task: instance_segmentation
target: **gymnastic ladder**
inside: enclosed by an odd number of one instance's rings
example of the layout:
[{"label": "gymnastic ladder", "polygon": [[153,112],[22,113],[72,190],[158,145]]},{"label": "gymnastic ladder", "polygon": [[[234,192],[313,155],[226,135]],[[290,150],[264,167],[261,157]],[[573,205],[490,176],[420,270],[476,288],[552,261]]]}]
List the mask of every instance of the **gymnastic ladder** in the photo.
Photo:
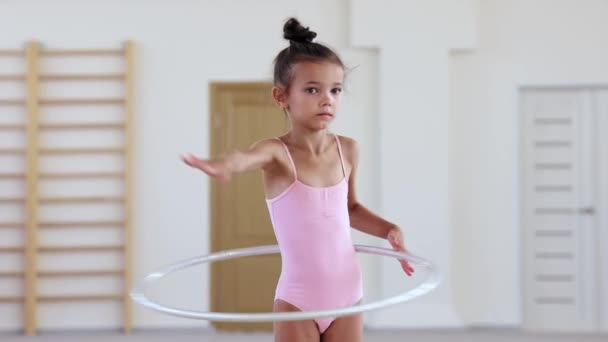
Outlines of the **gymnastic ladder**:
[{"label": "gymnastic ladder", "polygon": [[[23,327],[25,335],[36,335],[38,328],[39,303],[87,302],[92,301],[120,301],[122,309],[122,329],[128,334],[132,327],[132,305],[129,295],[132,279],[133,126],[133,57],[134,45],[132,41],[125,42],[122,48],[102,50],[88,49],[46,49],[35,41],[29,41],[23,50],[0,50],[0,58],[25,58],[25,73],[0,74],[0,82],[24,82],[26,93],[24,98],[3,98],[0,92],[0,132],[25,132],[26,139],[24,147],[0,147],[0,156],[25,157],[24,170],[0,171],[0,181],[25,183],[23,194],[7,196],[0,192],[0,206],[7,205],[22,209],[26,218],[6,221],[0,210],[0,230],[23,231],[23,246],[7,245],[0,240],[0,254],[23,254],[24,261],[22,269],[0,271],[0,284],[8,279],[23,279],[22,294],[0,296],[0,306],[9,303],[23,303]],[[83,278],[116,277],[123,280],[120,293],[57,295],[46,295],[39,292],[39,281],[47,279]],[[110,154],[122,160],[123,170],[108,172],[47,172],[40,169],[41,159],[52,156],[97,155]],[[123,138],[121,147],[44,147],[40,142],[41,133],[50,132],[73,132],[80,130],[108,130],[119,131]],[[49,254],[74,253],[78,255],[95,252],[122,253],[122,269],[97,269],[93,267],[74,270],[45,270],[40,268],[40,259]],[[41,108],[64,106],[80,108],[95,106],[119,106],[124,116],[121,122],[44,122],[40,116]],[[121,59],[125,69],[119,73],[45,73],[43,60],[51,58],[85,58],[89,56],[113,56]],[[73,220],[57,221],[40,219],[40,212],[47,205],[73,205],[111,203],[120,207],[122,218],[114,220]],[[115,179],[122,183],[122,194],[115,196],[90,194],[79,196],[46,196],[40,183],[61,180],[90,180]],[[58,98],[44,95],[41,85],[47,82],[49,87],[56,82],[109,82],[121,82],[124,96],[115,98],[91,97]],[[116,244],[106,244],[77,243],[45,245],[40,243],[40,233],[49,230],[80,230],[87,234],[88,227],[100,229],[122,229],[121,242]],[[22,122],[2,122],[2,108],[7,106],[22,108],[27,115]]]}]

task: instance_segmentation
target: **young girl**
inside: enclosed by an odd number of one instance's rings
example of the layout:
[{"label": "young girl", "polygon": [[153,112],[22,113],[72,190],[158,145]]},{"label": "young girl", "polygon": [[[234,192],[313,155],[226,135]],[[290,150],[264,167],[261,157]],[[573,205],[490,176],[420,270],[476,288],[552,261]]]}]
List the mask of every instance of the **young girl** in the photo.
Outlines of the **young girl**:
[{"label": "young girl", "polygon": [[[281,251],[282,269],[275,296],[274,311],[278,312],[335,309],[357,304],[362,299],[362,286],[361,275],[350,234],[350,227],[381,238],[386,238],[396,250],[405,251],[400,228],[374,214],[357,201],[355,188],[359,150],[353,139],[329,133],[329,127],[339,110],[345,70],[342,60],[330,48],[312,41],[317,34],[302,26],[292,17],[284,26],[284,38],[289,40],[289,46],[281,51],[275,59],[273,97],[276,103],[286,114],[291,124],[290,131],[279,137],[256,142],[247,152],[234,151],[220,159],[208,160],[189,155],[183,158],[184,162],[220,180],[227,181],[234,174],[259,169],[263,170],[265,196],[275,234]],[[275,341],[297,342],[302,341],[361,341],[363,333],[362,314],[349,316],[302,321],[274,322]],[[402,262],[402,268],[409,276],[415,270],[406,262]]]}]

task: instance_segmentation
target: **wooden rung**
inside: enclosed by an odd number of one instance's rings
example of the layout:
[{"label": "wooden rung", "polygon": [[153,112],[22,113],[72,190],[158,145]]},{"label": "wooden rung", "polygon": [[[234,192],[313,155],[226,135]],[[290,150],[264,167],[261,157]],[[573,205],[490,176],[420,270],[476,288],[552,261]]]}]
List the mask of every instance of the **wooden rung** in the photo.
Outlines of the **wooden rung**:
[{"label": "wooden rung", "polygon": [[15,271],[16,272],[0,272],[0,277],[10,277],[12,278],[17,277],[17,278],[25,276],[23,272],[19,272]]},{"label": "wooden rung", "polygon": [[25,224],[24,223],[16,222],[0,222],[0,228],[24,228],[25,226]]},{"label": "wooden rung", "polygon": [[124,172],[72,172],[70,173],[42,173],[38,176],[41,178],[48,179],[56,179],[77,178],[120,178],[124,177]]},{"label": "wooden rung", "polygon": [[3,172],[5,173],[0,173],[0,178],[23,178],[25,177],[25,173],[11,172]]},{"label": "wooden rung", "polygon": [[70,295],[48,296],[39,296],[37,301],[44,302],[55,302],[76,301],[92,301],[115,300],[123,300],[123,295],[103,294],[97,295]]},{"label": "wooden rung", "polygon": [[96,105],[119,104],[124,104],[125,100],[124,98],[63,98],[61,99],[40,99],[39,102],[40,105]]},{"label": "wooden rung", "polygon": [[25,149],[15,148],[3,148],[5,149],[0,148],[0,154],[23,154],[25,153]]},{"label": "wooden rung", "polygon": [[24,75],[16,74],[13,74],[9,75],[0,75],[0,81],[22,81],[26,80],[26,76]]},{"label": "wooden rung", "polygon": [[22,197],[7,197],[5,198],[0,198],[0,203],[4,204],[6,203],[17,204],[25,202],[26,199]]},{"label": "wooden rung", "polygon": [[16,303],[24,301],[24,297],[20,296],[13,296],[15,297],[7,296],[0,296],[0,302],[5,303]]},{"label": "wooden rung", "polygon": [[44,222],[39,222],[38,226],[41,228],[69,228],[92,227],[124,227],[124,221],[76,221],[54,222],[46,222],[42,221]]},{"label": "wooden rung", "polygon": [[122,80],[126,77],[124,73],[117,73],[113,74],[52,74],[40,75],[40,80],[47,81],[62,81],[81,80],[85,81],[94,80]]},{"label": "wooden rung", "polygon": [[12,130],[19,129],[24,129],[27,127],[23,124],[0,124],[0,129]]},{"label": "wooden rung", "polygon": [[118,276],[122,275],[124,271],[120,270],[109,270],[87,271],[44,271],[38,272],[38,277],[77,277],[84,276],[82,277],[93,276]]},{"label": "wooden rung", "polygon": [[0,99],[0,105],[12,106],[19,105],[24,105],[26,104],[25,100],[21,99]]},{"label": "wooden rung", "polygon": [[0,252],[7,253],[13,253],[20,252],[24,251],[24,247],[14,246],[2,246],[4,247],[0,247]]},{"label": "wooden rung", "polygon": [[41,203],[62,203],[83,202],[87,203],[106,202],[120,202],[124,200],[124,197],[120,196],[78,196],[70,197],[66,196],[64,197],[54,197],[40,198],[39,201]]},{"label": "wooden rung", "polygon": [[46,154],[81,154],[98,153],[102,154],[111,153],[124,153],[125,148],[107,148],[90,147],[86,148],[51,148],[41,149],[39,153]]},{"label": "wooden rung", "polygon": [[118,49],[45,49],[40,51],[40,55],[45,57],[58,56],[124,56],[125,53],[124,50]]},{"label": "wooden rung", "polygon": [[2,49],[1,49],[0,52],[0,56],[24,56],[26,51],[22,50]]},{"label": "wooden rung", "polygon": [[125,127],[123,123],[49,123],[47,124],[41,124],[39,127],[42,129],[121,129]]},{"label": "wooden rung", "polygon": [[120,251],[125,248],[121,245],[117,245],[105,246],[99,245],[95,246],[94,244],[89,246],[39,246],[38,249],[39,252],[46,252],[50,253],[57,252],[94,252],[115,251]]}]

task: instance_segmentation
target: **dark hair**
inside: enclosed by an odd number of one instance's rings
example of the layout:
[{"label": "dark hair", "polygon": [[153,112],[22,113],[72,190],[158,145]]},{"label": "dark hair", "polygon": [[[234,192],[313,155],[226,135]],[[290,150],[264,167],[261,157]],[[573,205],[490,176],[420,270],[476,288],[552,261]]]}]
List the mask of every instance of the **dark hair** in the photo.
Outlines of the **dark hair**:
[{"label": "dark hair", "polygon": [[312,41],[318,35],[307,27],[303,27],[298,20],[294,18],[290,18],[284,25],[283,30],[285,39],[289,40],[290,45],[286,48],[279,52],[274,61],[274,84],[288,88],[293,78],[293,74],[292,69],[295,64],[301,62],[330,62],[344,68],[344,64],[340,58],[333,50],[326,46]]}]

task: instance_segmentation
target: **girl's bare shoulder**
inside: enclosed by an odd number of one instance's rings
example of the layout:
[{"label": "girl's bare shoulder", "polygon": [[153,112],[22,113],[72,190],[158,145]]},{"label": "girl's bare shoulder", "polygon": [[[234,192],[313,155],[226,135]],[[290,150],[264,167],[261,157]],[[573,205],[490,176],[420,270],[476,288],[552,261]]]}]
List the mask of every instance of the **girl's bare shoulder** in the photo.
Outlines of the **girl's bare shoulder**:
[{"label": "girl's bare shoulder", "polygon": [[359,149],[358,142],[354,139],[350,137],[339,135],[337,135],[338,138],[342,149],[344,154],[347,159],[351,161],[355,159],[358,155],[359,153]]}]

